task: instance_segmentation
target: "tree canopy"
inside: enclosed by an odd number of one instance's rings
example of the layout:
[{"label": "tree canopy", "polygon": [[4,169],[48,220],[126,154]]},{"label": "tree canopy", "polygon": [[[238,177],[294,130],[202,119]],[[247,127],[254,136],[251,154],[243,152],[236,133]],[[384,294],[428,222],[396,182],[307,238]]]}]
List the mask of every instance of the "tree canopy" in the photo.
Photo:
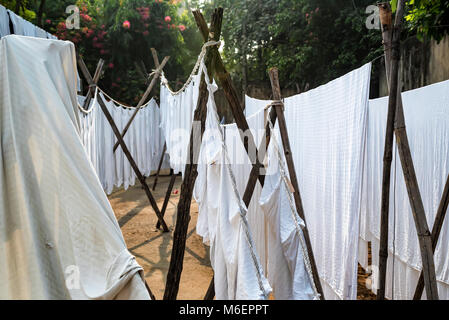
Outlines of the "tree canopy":
[{"label": "tree canopy", "polygon": [[[274,66],[279,67],[282,87],[294,88],[303,91],[331,80],[379,56],[382,52],[381,34],[379,30],[366,27],[367,7],[376,3],[370,0],[185,0],[75,0],[34,0],[2,0],[2,4],[34,23],[59,37],[73,42],[91,70],[95,70],[95,65],[100,57],[106,60],[105,72],[99,85],[114,97],[129,104],[135,104],[146,87],[146,76],[154,67],[150,51],[151,46],[156,48],[160,56],[171,56],[165,70],[173,88],[187,80],[202,45],[202,41],[190,10],[194,8],[201,8],[207,20],[213,8],[221,5],[224,9],[223,37],[224,43],[223,54],[226,65],[233,75],[236,85],[242,89],[251,84],[268,83],[267,69]],[[433,38],[438,41],[447,34],[449,22],[449,0],[408,0],[407,5],[406,26],[411,34],[416,34],[420,39]],[[66,12],[66,8],[74,3],[79,9],[80,25],[78,29],[70,29],[66,22],[71,12]],[[393,9],[397,0],[392,0]]]}]

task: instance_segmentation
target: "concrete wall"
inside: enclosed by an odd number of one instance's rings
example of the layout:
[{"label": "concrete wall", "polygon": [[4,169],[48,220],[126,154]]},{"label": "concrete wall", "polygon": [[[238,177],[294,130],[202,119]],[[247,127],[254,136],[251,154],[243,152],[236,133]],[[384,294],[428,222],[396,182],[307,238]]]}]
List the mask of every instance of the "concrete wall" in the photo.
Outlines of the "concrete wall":
[{"label": "concrete wall", "polygon": [[[422,42],[414,38],[410,38],[403,43],[401,47],[401,57],[400,72],[402,80],[402,91],[406,91],[449,79],[449,38],[447,35],[439,44],[435,40]],[[384,96],[388,95],[388,90],[383,59],[379,60],[380,65],[379,69],[379,95]]]}]

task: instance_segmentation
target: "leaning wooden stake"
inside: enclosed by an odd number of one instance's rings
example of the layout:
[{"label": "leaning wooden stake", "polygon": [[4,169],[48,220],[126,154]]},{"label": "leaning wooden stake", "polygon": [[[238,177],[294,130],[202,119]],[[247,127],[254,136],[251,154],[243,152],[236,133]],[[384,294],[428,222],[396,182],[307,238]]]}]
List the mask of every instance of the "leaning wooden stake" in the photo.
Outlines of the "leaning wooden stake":
[{"label": "leaning wooden stake", "polygon": [[[435,219],[432,231],[432,250],[434,254],[436,248],[444,221],[446,213],[448,208],[449,202],[449,176],[448,176],[440,203],[438,209]],[[415,292],[413,299],[415,300],[419,300],[421,299],[424,287],[424,279],[423,272],[421,272]]]},{"label": "leaning wooden stake", "polygon": [[[176,173],[175,175],[172,168],[171,173],[171,177],[166,193],[161,211],[161,214],[164,218],[165,212],[167,208],[171,193],[172,190],[177,176]],[[156,225],[156,228],[159,229],[160,227],[160,222],[158,221]]]},{"label": "leaning wooden stake", "polygon": [[[377,300],[385,300],[385,295],[386,273],[388,254],[388,238],[389,206],[390,191],[391,169],[394,134],[394,122],[396,111],[396,106],[389,107],[388,110],[384,152],[383,161],[382,191],[381,196],[381,224],[380,237],[379,260],[379,274],[377,296]],[[383,3],[379,5],[381,23],[386,65],[388,65],[391,57],[392,37],[393,32],[392,27],[391,9],[389,3]],[[390,68],[387,67],[386,76],[387,74],[387,82],[390,83]],[[397,39],[396,45],[397,47],[399,39]]]},{"label": "leaning wooden stake", "polygon": [[390,67],[390,72],[386,71],[389,75],[389,109],[395,108],[396,110],[394,125],[394,130],[406,186],[415,224],[417,230],[420,247],[423,269],[424,282],[428,299],[434,300],[438,300],[438,295],[432,247],[432,238],[428,226],[424,208],[416,176],[407,136],[404,116],[402,102],[398,93],[400,49],[400,34],[405,3],[405,0],[398,1],[397,11],[391,45],[391,55],[390,60],[386,64]]},{"label": "leaning wooden stake", "polygon": [[[160,212],[148,186],[146,183],[145,178],[141,173],[130,152],[121,136],[119,131],[101,96],[97,94],[97,99],[102,110],[106,118],[110,124],[113,131],[122,147],[123,151],[125,155],[129,161],[135,173],[142,185],[146,193],[151,205],[163,227],[164,232],[168,232],[169,230]],[[80,68],[86,79],[88,83],[91,87],[95,86],[88,70],[81,57],[80,60],[81,60],[79,64]],[[103,64],[102,60],[100,60],[98,65],[102,66]]]},{"label": "leaning wooden stake", "polygon": [[[143,95],[137,105],[134,112],[122,131],[121,136],[124,137],[132,123],[137,114],[148,97],[153,88],[160,76],[165,65],[168,61],[169,57],[165,57],[160,65],[159,66],[159,61],[154,58],[155,56],[154,49],[152,48],[153,57],[155,61],[156,69],[154,72],[152,79],[144,94]],[[118,142],[114,145],[113,150],[113,152],[115,152],[119,146],[119,142]]]},{"label": "leaning wooden stake", "polygon": [[[239,130],[240,137],[244,145],[245,149],[262,185],[263,183],[263,177],[259,174],[263,165],[258,154],[258,150],[256,146],[254,138],[251,132],[239,100],[239,95],[233,85],[230,74],[227,71],[224,65],[217,47],[211,48],[214,59],[214,74],[216,79],[222,87],[231,110],[236,124]],[[193,12],[197,25],[204,40],[207,41],[209,34],[209,30],[205,21],[204,17],[199,10],[194,10]],[[214,10],[222,15],[223,13],[223,8],[218,8]]]},{"label": "leaning wooden stake", "polygon": [[[296,209],[298,214],[304,222],[306,226],[302,230],[307,249],[307,254],[308,254],[312,270],[313,280],[322,300],[324,300],[324,295],[315,261],[308,230],[300,193],[299,185],[293,160],[289,139],[287,127],[284,114],[283,104],[277,104],[273,108],[276,110],[281,138],[285,157],[291,182],[294,189],[294,197]],[[269,70],[271,84],[273,89],[274,100],[280,101],[282,98],[279,84],[278,71],[277,67]]]},{"label": "leaning wooden stake", "polygon": [[163,149],[158,166],[157,172],[156,173],[154,182],[153,187],[153,192],[156,188],[156,187],[160,172],[163,162],[165,155],[165,154],[167,147],[166,143],[165,141],[163,148]]},{"label": "leaning wooden stake", "polygon": [[[194,115],[194,123],[192,129],[188,148],[189,152],[189,157],[185,167],[184,178],[181,188],[180,198],[177,209],[177,219],[173,239],[173,244],[169,269],[167,275],[166,286],[164,294],[164,300],[175,300],[179,290],[180,279],[183,267],[183,261],[188,227],[190,219],[190,208],[194,185],[198,174],[197,169],[199,154],[198,146],[200,146],[205,127],[205,121],[207,113],[207,103],[209,95],[204,75],[202,75],[199,89],[199,93],[197,105]],[[222,17],[219,13],[214,12],[211,23],[211,30],[210,37],[206,41],[218,41],[221,35]],[[212,78],[213,64],[212,47],[208,47],[206,52],[205,63],[209,73],[209,77]],[[197,123],[201,123],[201,127],[198,131]]]}]

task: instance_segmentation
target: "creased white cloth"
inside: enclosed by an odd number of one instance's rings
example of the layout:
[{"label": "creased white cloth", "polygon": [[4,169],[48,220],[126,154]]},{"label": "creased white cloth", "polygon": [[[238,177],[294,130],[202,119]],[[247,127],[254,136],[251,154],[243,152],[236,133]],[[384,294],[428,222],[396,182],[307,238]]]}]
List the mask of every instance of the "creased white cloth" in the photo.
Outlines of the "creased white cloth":
[{"label": "creased white cloth", "polygon": [[[431,231],[449,170],[449,80],[402,93],[405,119],[408,139],[429,228]],[[396,144],[394,144],[391,178],[389,220],[389,254],[386,287],[386,296],[391,299],[409,299],[413,297],[422,264],[417,233],[412,213]],[[369,106],[366,161],[366,166],[363,191],[364,197],[361,224],[360,237],[365,246],[361,253],[360,260],[366,260],[367,253],[366,242],[371,241],[373,263],[373,290],[377,291],[378,279],[378,256],[380,233],[380,211],[384,144],[388,104],[388,96],[370,101]],[[449,232],[448,219],[445,219],[434,257],[440,298],[449,299],[449,258],[448,254]],[[394,296],[391,294],[394,285]]]},{"label": "creased white cloth", "polygon": [[[90,112],[86,114],[80,110],[78,112],[81,124],[80,137],[87,153],[106,193],[110,194],[114,187],[124,186],[125,190],[136,183],[136,176],[120,145],[114,155],[113,147],[117,140],[109,123],[103,113],[95,97],[91,102],[89,108]],[[151,99],[137,114],[125,136],[124,140],[142,174],[149,177],[151,172],[157,169],[163,149],[164,137],[159,126],[160,122],[160,110],[155,100]],[[126,108],[117,104],[112,100],[107,100],[102,92],[98,92],[113,118],[120,132],[121,132],[134,112],[135,108]],[[84,103],[85,97],[78,96],[80,106]],[[168,164],[164,163],[162,168],[166,168]]]},{"label": "creased white cloth", "polygon": [[246,95],[245,96],[245,109],[244,109],[246,118],[247,117],[249,117],[257,113],[263,109],[264,109],[266,105],[270,104],[274,101],[270,100],[263,100],[250,97]]},{"label": "creased white cloth", "polygon": [[7,9],[4,6],[0,5],[0,37],[3,37],[10,34],[9,17]]},{"label": "creased white cloth", "polygon": [[160,99],[161,121],[161,127],[164,133],[167,146],[167,152],[170,157],[170,166],[174,171],[175,174],[184,173],[190,136],[194,114],[197,104],[199,92],[200,76],[196,75],[184,91],[177,95],[173,95],[165,85],[166,80],[162,75],[161,78]]},{"label": "creased white cloth", "polygon": [[[367,108],[368,103],[371,63],[366,65],[315,89],[285,99],[285,117],[301,195],[315,259],[326,299],[356,299],[357,287],[357,266],[359,223],[363,169],[363,159],[365,144]],[[271,102],[253,99],[251,109],[260,110]]]},{"label": "creased white cloth", "polygon": [[141,268],[128,251],[115,216],[79,138],[79,123],[77,113],[75,47],[69,42],[10,35],[0,39],[0,125],[1,135],[0,172],[0,262],[0,299],[110,299],[124,297],[149,299],[141,274]]},{"label": "creased white cloth", "polygon": [[210,244],[211,263],[214,270],[215,295],[217,300],[254,300],[267,299],[269,294],[272,290],[266,278],[259,258],[253,244],[254,230],[249,226],[245,226],[242,210],[248,211],[240,196],[241,192],[235,190],[231,174],[236,178],[238,174],[227,166],[226,153],[220,131],[213,94],[216,89],[216,85],[208,85],[209,97],[207,106],[206,129],[203,137],[198,168],[198,177],[195,185],[194,196],[199,206],[199,215],[197,225],[197,233],[203,237],[204,242]]},{"label": "creased white cloth", "polygon": [[12,21],[13,30],[11,30],[11,34],[13,31],[15,35],[25,35],[25,20],[21,17],[17,15],[12,11],[8,9],[7,10],[8,12],[10,17],[11,23]]},{"label": "creased white cloth", "polygon": [[[273,137],[267,152],[268,158],[268,164],[267,173],[259,201],[262,209],[265,215],[267,227],[266,235],[267,239],[267,268],[268,280],[273,288],[273,292],[275,299],[282,300],[311,300],[315,298],[311,283],[313,281],[307,271],[304,261],[304,254],[302,250],[299,237],[304,237],[296,231],[288,196],[288,192],[280,172],[280,165],[274,143]],[[282,156],[281,161],[285,162],[285,158],[283,155],[283,148],[279,144],[279,150]],[[279,132],[275,126],[277,141],[280,141]],[[304,226],[303,220],[298,216],[299,225]]]}]

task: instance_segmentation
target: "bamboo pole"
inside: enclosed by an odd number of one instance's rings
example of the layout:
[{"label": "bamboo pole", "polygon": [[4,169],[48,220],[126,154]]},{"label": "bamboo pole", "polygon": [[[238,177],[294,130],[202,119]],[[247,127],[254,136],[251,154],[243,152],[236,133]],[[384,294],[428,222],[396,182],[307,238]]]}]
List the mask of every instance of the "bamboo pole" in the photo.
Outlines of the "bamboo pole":
[{"label": "bamboo pole", "polygon": [[[432,232],[432,250],[434,254],[438,242],[440,234],[444,221],[448,207],[449,203],[449,176],[448,176],[440,203],[438,208],[433,227]],[[423,272],[421,272],[415,292],[413,299],[416,300],[420,300],[421,298],[424,287],[424,281]]]},{"label": "bamboo pole", "polygon": [[[131,117],[128,121],[121,134],[123,138],[126,134],[134,119],[149,95],[160,76],[165,65],[168,61],[170,57],[165,57],[160,65],[157,65],[156,70],[155,70],[151,81],[149,85],[137,105],[134,112]],[[116,143],[113,148],[113,152],[115,152],[119,146],[119,142],[116,142]],[[156,61],[155,59],[155,63],[156,65]]]},{"label": "bamboo pole", "polygon": [[[183,262],[187,232],[190,219],[190,208],[194,185],[198,174],[197,168],[199,152],[195,152],[195,144],[201,144],[201,142],[205,127],[205,121],[207,113],[208,90],[204,75],[202,75],[199,89],[199,93],[197,105],[194,115],[194,124],[201,121],[201,130],[195,130],[195,126],[192,127],[188,149],[189,151],[189,158],[186,164],[183,182],[181,186],[181,191],[180,198],[177,209],[177,219],[173,239],[173,244],[169,269],[167,275],[166,286],[164,294],[164,300],[172,300],[176,299],[179,289],[179,284],[183,266]],[[222,23],[222,12],[215,11],[212,16],[210,37],[209,35],[205,42],[210,40],[217,41],[220,39]],[[205,63],[209,73],[209,77],[212,78],[214,56],[212,54],[212,47],[208,47],[206,52]]]},{"label": "bamboo pole", "polygon": [[153,192],[156,188],[156,187],[160,172],[163,162],[165,154],[167,147],[166,143],[164,143],[163,149],[160,160],[158,166],[157,172],[156,173],[154,182],[153,187]]},{"label": "bamboo pole", "polygon": [[[384,148],[382,185],[381,202],[381,222],[380,237],[379,260],[379,274],[377,296],[377,300],[385,300],[385,295],[386,272],[388,255],[388,233],[389,211],[390,186],[391,176],[391,168],[394,133],[394,121],[397,107],[389,105],[387,117],[387,123]],[[392,28],[391,9],[389,3],[381,3],[379,6],[382,29],[382,33],[384,48],[386,63],[386,68],[387,82],[390,83],[390,71],[389,64],[391,60],[392,35],[393,31]],[[395,44],[397,47],[398,43]]]},{"label": "bamboo pole", "polygon": [[[306,219],[302,203],[299,186],[290,145],[287,127],[284,114],[283,104],[277,104],[272,107],[276,110],[281,138],[283,146],[286,161],[289,173],[290,179],[294,189],[294,197],[296,209],[299,215],[306,225],[302,230],[307,249],[307,253],[309,257],[313,276],[313,280],[322,300],[324,300],[324,293],[321,284],[315,260],[307,227]],[[278,68],[272,68],[269,72],[271,84],[273,91],[274,100],[281,101],[282,98],[279,83],[278,72]]]},{"label": "bamboo pole", "polygon": [[[246,151],[252,164],[255,169],[258,178],[261,184],[263,184],[263,176],[260,175],[260,170],[263,166],[258,155],[258,150],[256,146],[254,138],[250,130],[241,105],[239,100],[239,96],[234,87],[230,75],[225,68],[217,47],[212,47],[212,53],[214,57],[214,75],[222,87],[231,110],[236,124],[239,129],[240,137],[244,145]],[[203,16],[199,10],[194,10],[193,12],[196,22],[205,41],[207,41],[209,33],[209,30]],[[217,8],[216,11],[223,13],[223,8]]]},{"label": "bamboo pole", "polygon": [[[432,238],[428,226],[424,208],[418,184],[408,141],[402,103],[398,90],[400,89],[398,84],[399,80],[400,40],[400,36],[403,16],[405,8],[405,0],[400,0],[398,4],[390,51],[391,53],[390,60],[385,64],[389,66],[390,72],[387,71],[387,78],[389,73],[389,111],[394,108],[396,112],[394,120],[394,131],[399,152],[400,159],[414,220],[418,235],[422,260],[424,281],[428,299],[434,300],[438,300],[438,293],[436,281],[435,270],[432,247]],[[386,271],[386,258],[384,267]],[[386,225],[389,221],[384,222]],[[382,296],[377,298],[382,299]],[[380,245],[385,246],[385,244]]]},{"label": "bamboo pole", "polygon": [[[177,175],[171,170],[171,177],[166,193],[161,211],[162,218],[163,217],[164,217],[168,204],[170,198],[171,192],[173,188],[176,178]],[[158,221],[156,225],[156,228],[159,229],[160,227],[160,222]]]}]

